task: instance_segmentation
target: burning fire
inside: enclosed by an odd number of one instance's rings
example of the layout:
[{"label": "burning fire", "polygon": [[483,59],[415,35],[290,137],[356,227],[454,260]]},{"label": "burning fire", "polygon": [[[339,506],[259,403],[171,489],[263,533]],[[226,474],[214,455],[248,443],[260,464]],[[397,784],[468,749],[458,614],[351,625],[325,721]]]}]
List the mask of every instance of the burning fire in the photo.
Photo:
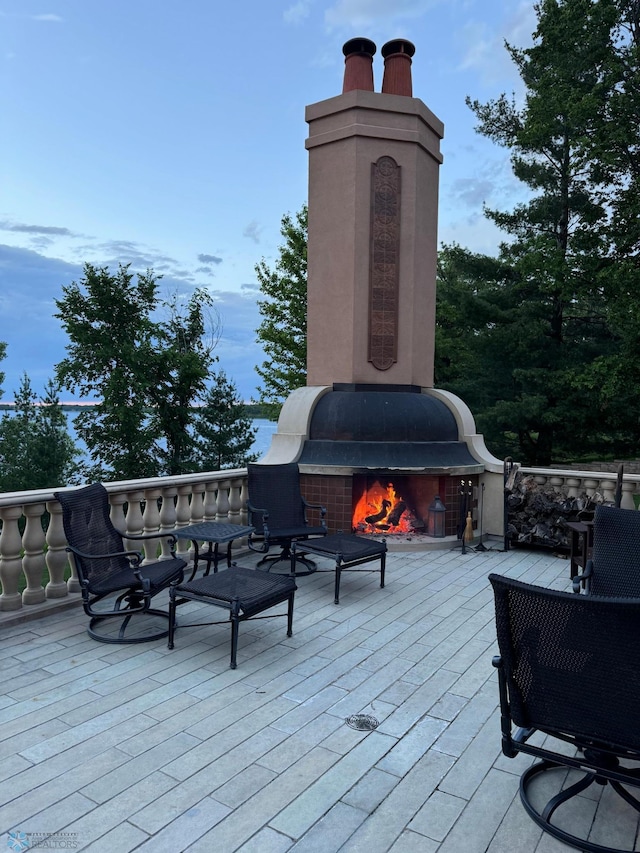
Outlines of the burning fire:
[{"label": "burning fire", "polygon": [[397,493],[393,484],[389,482],[385,487],[377,481],[365,491],[356,504],[353,515],[353,529],[359,533],[383,533],[390,534],[411,533],[421,526],[415,515],[401,496]]}]

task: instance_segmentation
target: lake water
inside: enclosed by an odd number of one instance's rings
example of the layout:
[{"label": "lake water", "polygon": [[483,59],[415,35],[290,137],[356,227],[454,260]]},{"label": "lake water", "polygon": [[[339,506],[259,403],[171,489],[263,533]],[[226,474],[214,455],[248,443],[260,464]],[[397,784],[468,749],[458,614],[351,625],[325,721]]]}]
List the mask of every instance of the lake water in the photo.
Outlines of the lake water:
[{"label": "lake water", "polygon": [[252,453],[258,453],[261,458],[269,449],[271,442],[271,438],[277,430],[277,422],[264,419],[254,419],[252,423],[253,427],[257,429],[256,438],[252,447]]}]

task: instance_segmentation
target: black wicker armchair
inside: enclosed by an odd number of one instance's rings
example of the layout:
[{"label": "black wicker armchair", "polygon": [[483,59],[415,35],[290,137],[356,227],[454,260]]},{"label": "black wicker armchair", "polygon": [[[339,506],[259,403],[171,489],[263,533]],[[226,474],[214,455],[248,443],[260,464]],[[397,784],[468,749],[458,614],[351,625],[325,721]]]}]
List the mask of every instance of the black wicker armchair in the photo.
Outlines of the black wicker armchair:
[{"label": "black wicker armchair", "polygon": [[[272,545],[281,547],[279,554],[265,556],[259,561],[258,566],[267,564],[270,569],[273,564],[284,561],[289,569],[291,557],[291,542],[328,534],[324,519],[327,510],[321,505],[307,502],[301,495],[299,469],[296,463],[274,465],[248,464],[248,501],[249,523],[257,531],[249,537],[248,544],[251,549],[266,555]],[[304,549],[296,550],[295,562],[305,564],[306,570],[294,574],[306,574],[314,570],[315,564],[304,557]],[[309,525],[306,512],[310,508],[316,509],[320,516],[320,525]]]},{"label": "black wicker armchair", "polygon": [[[634,845],[640,801],[636,789],[640,787],[640,732],[636,718],[640,702],[640,599],[577,595],[534,586],[495,575],[490,575],[495,597],[497,635],[500,654],[493,662],[498,670],[503,754],[512,759],[521,753],[538,758],[520,777],[520,796],[525,809],[538,826],[557,839],[580,850],[618,852],[620,848],[605,847],[591,837],[592,812],[586,817],[582,834],[577,834],[585,811],[572,799],[595,783],[599,794],[608,785],[634,810],[629,815],[629,851],[636,849]],[[612,824],[621,824],[624,805],[602,795],[600,809],[612,808]]]},{"label": "black wicker armchair", "polygon": [[[128,550],[123,541],[123,536],[111,522],[108,494],[102,483],[72,490],[53,493],[63,509],[63,525],[68,544],[67,550],[72,554],[81,588],[84,610],[91,617],[87,633],[94,639],[106,643],[136,643],[159,639],[168,636],[168,612],[151,608],[151,598],[174,582],[182,581],[185,561],[176,557],[173,548],[176,540],[169,534],[126,535],[128,540],[169,539],[171,556],[143,565],[143,555],[137,551]],[[121,623],[116,631],[112,630],[115,618]]]},{"label": "black wicker armchair", "polygon": [[640,597],[640,512],[616,507],[600,505],[595,509],[593,533],[593,548],[591,557],[586,563],[584,572],[573,577],[573,590],[578,593],[582,589],[587,593],[601,596]]}]

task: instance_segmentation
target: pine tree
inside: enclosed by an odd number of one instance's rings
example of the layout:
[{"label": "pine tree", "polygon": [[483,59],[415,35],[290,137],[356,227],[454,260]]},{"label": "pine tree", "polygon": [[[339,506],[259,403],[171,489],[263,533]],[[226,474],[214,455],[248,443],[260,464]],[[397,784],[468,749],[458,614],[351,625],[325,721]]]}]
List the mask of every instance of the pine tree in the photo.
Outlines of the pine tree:
[{"label": "pine tree", "polygon": [[307,209],[306,205],[295,215],[295,222],[288,213],[282,218],[281,233],[285,241],[279,248],[279,259],[271,270],[264,259],[255,267],[262,294],[267,298],[257,302],[263,319],[256,333],[267,357],[256,370],[263,382],[259,398],[270,418],[276,419],[283,403],[291,391],[306,384],[307,320]]},{"label": "pine tree", "polygon": [[71,482],[78,469],[75,460],[79,453],[68,432],[66,417],[59,403],[59,388],[49,379],[45,392],[39,403],[28,376],[24,374],[15,397],[15,409],[12,414],[6,413],[0,421],[0,491],[5,492],[48,488],[64,486]]},{"label": "pine tree", "polygon": [[214,377],[214,381],[205,396],[202,407],[198,409],[194,425],[195,441],[195,459],[197,470],[208,471],[244,467],[247,463],[255,460],[257,456],[249,452],[257,435],[250,418],[245,413],[243,403],[238,394],[235,384],[228,379],[224,370],[220,370]]},{"label": "pine tree", "polygon": [[[618,227],[614,225],[616,200],[629,182],[628,171],[618,187],[614,172],[623,158],[607,140],[611,133],[611,115],[621,94],[620,59],[621,3],[614,0],[543,0],[535,7],[539,16],[532,47],[522,50],[506,45],[527,89],[523,106],[504,95],[486,104],[467,100],[479,121],[477,131],[510,150],[513,173],[526,186],[530,200],[510,211],[486,210],[486,214],[508,235],[501,247],[495,277],[478,277],[478,257],[463,251],[455,255],[456,274],[473,287],[474,334],[470,336],[468,362],[475,364],[475,376],[490,376],[495,386],[487,390],[477,422],[491,444],[503,448],[512,444],[523,463],[546,465],[581,451],[611,452],[622,437],[602,405],[602,393],[593,380],[593,363],[619,363],[621,337],[612,326],[611,305],[606,295],[615,291],[622,267],[614,249]],[[640,131],[637,122],[624,125],[637,146]],[[627,72],[637,83],[637,55]],[[453,295],[440,293],[441,304]]]}]

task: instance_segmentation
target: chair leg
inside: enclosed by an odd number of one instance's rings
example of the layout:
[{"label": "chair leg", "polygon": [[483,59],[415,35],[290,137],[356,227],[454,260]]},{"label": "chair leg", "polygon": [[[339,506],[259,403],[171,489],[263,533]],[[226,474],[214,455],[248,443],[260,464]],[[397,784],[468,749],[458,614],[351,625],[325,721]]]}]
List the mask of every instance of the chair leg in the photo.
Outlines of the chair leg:
[{"label": "chair leg", "polygon": [[381,570],[380,568],[381,573],[380,588],[384,588],[385,584],[385,580],[386,558],[386,552],[381,553]]},{"label": "chair leg", "polygon": [[288,600],[287,625],[287,637],[291,637],[292,635],[293,614],[294,602],[294,593],[292,592],[289,597]]},{"label": "chair leg", "polygon": [[176,614],[176,591],[173,585],[170,587],[169,620],[168,643],[168,649],[174,649],[174,638]]},{"label": "chair leg", "polygon": [[339,598],[341,575],[341,562],[339,556],[336,561],[335,576],[334,604],[339,605]]},{"label": "chair leg", "polygon": [[230,618],[232,627],[231,634],[231,652],[230,669],[237,669],[237,653],[239,629],[239,620],[238,616],[232,613]]}]

